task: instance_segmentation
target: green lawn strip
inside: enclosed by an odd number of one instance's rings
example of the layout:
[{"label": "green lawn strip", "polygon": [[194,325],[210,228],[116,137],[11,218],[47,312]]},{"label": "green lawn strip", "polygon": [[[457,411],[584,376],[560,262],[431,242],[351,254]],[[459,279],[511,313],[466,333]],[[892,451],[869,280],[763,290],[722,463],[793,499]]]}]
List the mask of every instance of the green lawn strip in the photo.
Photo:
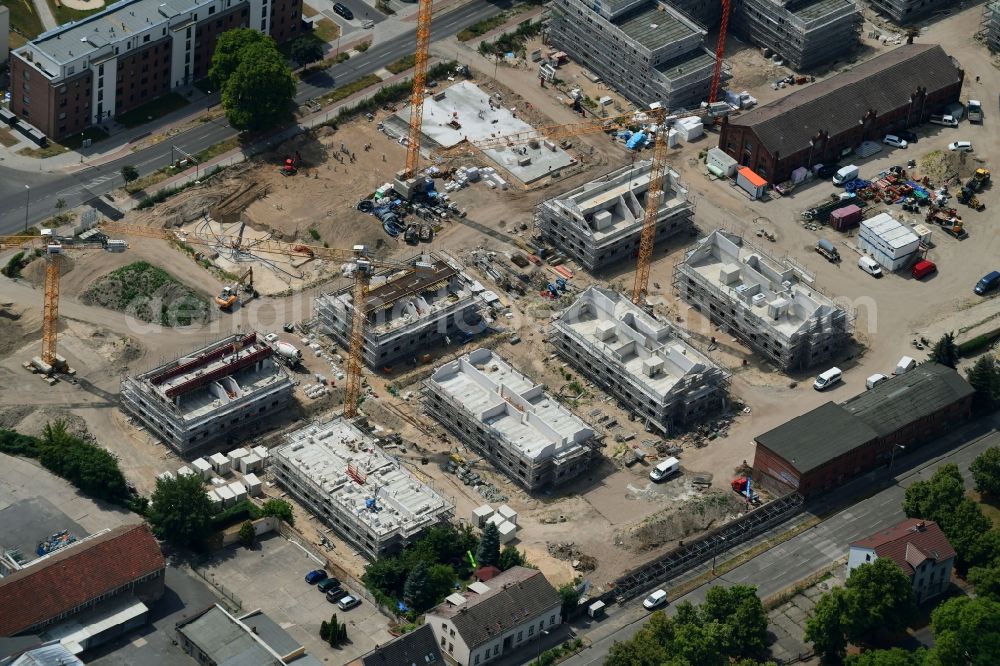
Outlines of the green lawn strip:
[{"label": "green lawn strip", "polygon": [[189,100],[178,93],[172,92],[116,117],[116,121],[127,128],[134,128],[183,108],[189,104]]}]

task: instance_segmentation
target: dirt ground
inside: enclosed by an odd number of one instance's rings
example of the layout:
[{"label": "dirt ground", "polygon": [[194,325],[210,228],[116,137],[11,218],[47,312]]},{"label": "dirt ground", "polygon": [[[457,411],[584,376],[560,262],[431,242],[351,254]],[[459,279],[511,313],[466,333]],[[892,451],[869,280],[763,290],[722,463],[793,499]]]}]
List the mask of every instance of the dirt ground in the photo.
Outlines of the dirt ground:
[{"label": "dirt ground", "polygon": [[[717,142],[712,134],[671,152],[672,165],[691,189],[700,231],[729,228],[776,257],[788,256],[816,275],[817,288],[840,299],[855,315],[857,343],[836,362],[845,372],[845,384],[826,395],[811,390],[810,373],[788,376],[757,360],[741,343],[717,330],[673,294],[670,276],[693,239],[680,237],[656,249],[649,296],[658,314],[685,328],[703,351],[713,335],[719,346],[708,355],[733,374],[730,411],[675,441],[665,442],[643,431],[618,405],[583,380],[585,395],[567,405],[605,436],[604,461],[572,486],[530,498],[444,432],[420,409],[419,383],[435,365],[466,350],[455,346],[432,349],[430,364],[366,378],[372,392],[364,406],[371,424],[398,433],[409,443],[399,459],[455,502],[457,518],[466,521],[485,498],[445,470],[446,457],[454,451],[470,462],[520,514],[517,546],[557,584],[584,572],[599,587],[699,530],[744,510],[729,491],[729,481],[745,463],[753,462],[753,437],[830,399],[841,401],[864,390],[864,378],[877,371],[887,374],[904,353],[921,357],[911,340],[949,330],[972,330],[996,316],[996,301],[973,296],[975,280],[996,266],[1000,238],[989,229],[992,207],[1000,204],[997,187],[984,192],[985,212],[961,211],[971,238],[962,243],[936,231],[929,257],[939,264],[939,275],[921,282],[893,274],[877,282],[855,268],[852,236],[804,227],[799,214],[834,191],[830,183],[812,183],[783,198],[752,202],[730,186],[708,178],[697,155]],[[209,298],[229,280],[207,270],[174,244],[136,237],[125,254],[76,250],[66,263],[61,298],[60,351],[78,371],[79,383],[49,387],[20,367],[40,350],[41,264],[29,266],[22,281],[0,278],[0,424],[37,431],[48,419],[66,416],[119,456],[127,475],[141,490],[150,491],[156,474],[184,463],[118,411],[117,395],[122,374],[153,365],[237,330],[279,331],[284,322],[310,322],[314,295],[346,284],[334,265],[304,264],[292,267],[304,275],[291,281],[264,267],[260,271],[262,297],[200,325],[171,330],[132,321],[123,314],[84,305],[78,298],[98,277],[123,265],[145,258]],[[302,137],[260,160],[190,189],[151,210],[130,215],[127,222],[184,229],[188,234],[239,233],[233,215],[244,214],[250,236],[341,247],[366,242],[381,256],[408,256],[416,250],[385,235],[373,217],[356,212],[356,201],[390,179],[403,162],[403,148],[376,129],[383,112],[372,123],[362,120]],[[1000,75],[982,45],[967,37],[978,30],[981,8],[975,6],[929,25],[918,40],[940,42],[967,72],[964,96],[988,101],[985,126],[920,127],[920,142],[904,151],[889,148],[860,163],[863,176],[943,150],[917,168],[941,178],[992,163],[1000,144],[988,91],[1000,89]],[[574,153],[585,160],[580,171],[544,188],[497,191],[476,184],[451,195],[468,217],[446,221],[427,249],[445,250],[466,263],[476,247],[496,251],[501,262],[533,233],[532,210],[538,202],[628,162],[623,148],[599,134],[574,139]],[[568,303],[500,294],[511,318],[500,316],[495,327],[520,333],[523,342],[512,346],[504,334],[480,342],[494,347],[522,371],[555,391],[579,377],[544,344],[549,314]],[[434,45],[437,56],[457,57],[475,67],[480,85],[501,85],[519,94],[513,103],[552,123],[577,122],[561,91],[540,87],[533,68],[496,67],[473,51],[474,45],[445,40]],[[734,41],[730,43],[733,90],[748,90],[763,103],[794,91],[770,87],[783,72],[751,48]],[[643,448],[654,462],[667,444],[679,445],[684,476],[662,485],[648,481],[649,462],[627,466],[634,448]],[[591,277],[571,264],[573,293],[597,282],[628,290],[634,275],[627,264]],[[836,242],[846,259],[837,267],[811,250],[821,236]],[[298,383],[312,383],[314,372],[332,376],[330,362],[308,353]],[[947,142],[973,140],[976,149],[963,165],[945,149]],[[339,385],[333,396],[316,402],[301,398],[305,414],[337,409]],[[295,177],[280,176],[277,165],[298,150],[303,166]],[[894,45],[866,36],[873,26],[865,24],[863,58]],[[324,528],[300,511],[302,531],[317,542]],[[220,214],[219,227],[205,228],[203,218],[212,209]],[[344,352],[320,337],[321,351],[331,357]],[[345,562],[359,575],[363,561],[344,555]],[[302,347],[301,334],[281,334],[283,339]],[[487,288],[498,289],[482,273],[469,269]],[[774,235],[773,243],[757,235],[762,229]],[[230,273],[244,264],[220,265]],[[342,554],[350,549],[333,539]]]}]

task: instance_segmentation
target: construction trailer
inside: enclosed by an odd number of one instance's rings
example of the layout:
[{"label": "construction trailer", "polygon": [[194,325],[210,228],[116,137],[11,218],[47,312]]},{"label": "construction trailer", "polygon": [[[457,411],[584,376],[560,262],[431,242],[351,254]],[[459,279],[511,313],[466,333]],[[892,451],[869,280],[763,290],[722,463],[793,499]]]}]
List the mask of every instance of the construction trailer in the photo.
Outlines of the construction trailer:
[{"label": "construction trailer", "polygon": [[858,47],[863,18],[857,6],[849,0],[735,0],[732,9],[732,28],[740,36],[757,46],[770,50],[792,69],[802,71],[828,64],[851,53]]},{"label": "construction trailer", "polygon": [[549,341],[558,353],[576,369],[619,401],[623,408],[633,413],[648,427],[667,434],[682,426],[718,412],[725,405],[729,375],[691,345],[680,330],[655,318],[620,294],[600,287],[590,287],[568,308],[558,315],[551,324]]},{"label": "construction trailer", "polygon": [[708,98],[716,56],[703,46],[706,30],[680,12],[664,4],[649,0],[613,0],[609,2],[589,3],[582,0],[554,0],[550,7],[549,44],[561,50],[634,103],[643,108],[656,101],[669,109],[694,108]]},{"label": "construction trailer", "polygon": [[[650,182],[651,160],[645,160],[617,170],[541,203],[535,209],[536,226],[543,238],[590,271],[596,271],[622,260],[633,260],[639,248]],[[678,173],[668,168],[664,177],[655,238],[656,243],[678,234],[690,232],[693,227],[694,206],[688,199],[688,189],[681,184]]]},{"label": "construction trailer", "polygon": [[313,423],[286,435],[283,444],[270,450],[269,469],[276,481],[314,515],[332,528],[345,542],[370,561],[395,553],[424,533],[430,527],[448,521],[453,513],[453,502],[416,477],[397,459],[375,444],[374,440],[348,421],[338,418],[324,423]]},{"label": "construction trailer", "polygon": [[[366,298],[367,320],[364,327],[363,357],[365,365],[371,368],[381,368],[400,359],[408,361],[421,357],[432,346],[453,337],[460,338],[469,333],[479,333],[484,327],[480,315],[483,303],[476,293],[475,281],[464,272],[464,267],[453,258],[443,253],[419,255],[407,261],[408,268],[383,270],[371,278]],[[354,287],[348,286],[337,292],[321,295],[315,302],[321,330],[343,347],[348,349],[353,315]]]},{"label": "construction trailer", "polygon": [[717,229],[699,242],[674,269],[673,284],[676,293],[726,332],[735,336],[763,358],[785,371],[805,370],[836,357],[853,336],[853,316],[816,288],[813,277],[788,258],[779,260],[748,244],[738,235]]},{"label": "construction trailer", "polygon": [[442,424],[460,441],[488,459],[494,466],[528,491],[533,491],[570,482],[589,469],[599,456],[600,438],[594,430],[536,383],[516,370],[505,360],[489,349],[480,348],[438,367],[424,383],[423,398],[425,410]]},{"label": "construction trailer", "polygon": [[183,456],[218,440],[232,442],[240,431],[265,418],[284,410],[293,398],[293,381],[274,357],[274,350],[252,331],[252,333],[231,335],[143,373],[125,377],[121,383],[121,408]]}]

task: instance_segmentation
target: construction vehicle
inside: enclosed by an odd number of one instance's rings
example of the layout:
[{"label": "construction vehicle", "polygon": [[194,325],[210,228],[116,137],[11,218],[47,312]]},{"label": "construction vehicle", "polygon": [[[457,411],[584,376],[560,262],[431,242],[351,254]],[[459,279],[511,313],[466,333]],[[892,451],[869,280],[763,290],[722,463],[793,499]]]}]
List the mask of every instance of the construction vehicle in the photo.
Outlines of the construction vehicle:
[{"label": "construction vehicle", "polygon": [[826,239],[820,239],[815,246],[816,251],[827,259],[830,263],[837,263],[841,261],[841,258],[839,252],[833,244]]},{"label": "construction vehicle", "polygon": [[[72,249],[72,239],[55,237],[50,230],[46,229],[38,236],[14,236],[0,237],[0,250],[17,247],[26,250],[40,250],[43,254],[46,265],[44,284],[43,311],[43,343],[41,355],[25,363],[24,367],[47,376],[50,382],[55,382],[54,374],[74,375],[76,373],[68,365],[65,359],[57,354],[59,294],[61,273],[61,259],[65,250]],[[129,246],[120,241],[105,240],[103,246],[106,251],[118,251]],[[79,249],[92,249],[88,246]]]},{"label": "construction vehicle", "polygon": [[273,350],[277,359],[288,367],[293,368],[299,365],[302,359],[302,353],[298,348],[291,344],[280,340],[276,334],[271,333],[265,336],[264,340]]},{"label": "construction vehicle", "polygon": [[979,192],[986,187],[991,181],[991,173],[988,169],[982,168],[977,168],[973,175],[973,179],[977,184]]},{"label": "construction vehicle", "polygon": [[295,159],[291,157],[286,157],[282,166],[279,172],[284,176],[291,176],[297,174],[297,163]]},{"label": "construction vehicle", "polygon": [[253,268],[251,267],[246,271],[235,281],[233,285],[228,285],[224,287],[220,294],[215,297],[215,301],[221,310],[230,311],[239,299],[239,293],[242,286],[244,292],[248,294],[250,298],[244,300],[244,302],[260,296],[253,285]]},{"label": "construction vehicle", "polygon": [[955,209],[934,209],[928,211],[925,222],[939,226],[946,233],[960,240],[967,238],[968,234],[964,229],[963,222]]},{"label": "construction vehicle", "polygon": [[970,186],[965,186],[956,197],[958,202],[968,206],[974,210],[981,211],[985,209],[985,205],[975,196],[975,192]]},{"label": "construction vehicle", "polygon": [[415,224],[411,224],[406,227],[404,234],[404,241],[408,244],[418,244],[420,233],[419,226]]},{"label": "construction vehicle", "polygon": [[[367,320],[367,298],[369,282],[375,271],[381,268],[398,269],[412,268],[408,263],[374,258],[365,245],[355,245],[351,250],[313,245],[295,244],[273,239],[255,239],[252,243],[253,254],[272,253],[295,257],[313,257],[335,262],[353,264],[351,274],[354,280],[352,299],[354,310],[351,322],[344,403],[344,416],[350,419],[358,415],[358,404],[361,397],[364,333],[364,327]],[[205,245],[215,248],[222,246],[233,251],[249,253],[251,249],[249,242],[244,246],[243,236],[218,235],[208,240],[188,235],[179,236],[174,230],[111,222],[101,224],[104,232],[169,240],[182,240],[187,244]]]}]

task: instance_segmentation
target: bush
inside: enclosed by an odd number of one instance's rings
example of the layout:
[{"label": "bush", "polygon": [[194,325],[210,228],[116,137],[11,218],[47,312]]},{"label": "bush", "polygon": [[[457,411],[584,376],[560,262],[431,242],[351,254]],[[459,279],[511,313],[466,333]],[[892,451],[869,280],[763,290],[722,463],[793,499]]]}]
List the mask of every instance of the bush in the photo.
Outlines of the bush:
[{"label": "bush", "polygon": [[320,240],[320,235],[318,231],[314,228],[309,228],[308,232],[312,238],[312,239],[317,241]]},{"label": "bush", "polygon": [[370,40],[361,43],[354,48],[358,51],[362,53],[368,50],[372,44]]},{"label": "bush", "polygon": [[130,495],[126,481],[119,467],[117,459],[113,454],[68,432],[64,422],[56,421],[45,426],[38,451],[38,458],[42,465],[54,473],[66,479],[89,496],[123,505],[127,505]]},{"label": "bush", "polygon": [[261,512],[255,504],[249,500],[244,500],[237,503],[212,517],[211,524],[213,530],[221,530],[243,522],[249,520],[255,520],[261,517]]},{"label": "bush", "polygon": [[38,457],[39,440],[37,438],[21,434],[12,430],[0,429],[0,452],[12,455],[16,455],[30,457]]},{"label": "bush", "polygon": [[24,261],[25,253],[22,251],[13,255],[6,265],[0,272],[5,276],[9,278],[19,278],[21,275],[21,270],[28,262]]},{"label": "bush", "polygon": [[281,520],[289,525],[294,526],[294,515],[291,505],[287,502],[281,499],[270,499],[264,503],[260,511],[260,515],[264,517],[271,516],[277,517]]}]

